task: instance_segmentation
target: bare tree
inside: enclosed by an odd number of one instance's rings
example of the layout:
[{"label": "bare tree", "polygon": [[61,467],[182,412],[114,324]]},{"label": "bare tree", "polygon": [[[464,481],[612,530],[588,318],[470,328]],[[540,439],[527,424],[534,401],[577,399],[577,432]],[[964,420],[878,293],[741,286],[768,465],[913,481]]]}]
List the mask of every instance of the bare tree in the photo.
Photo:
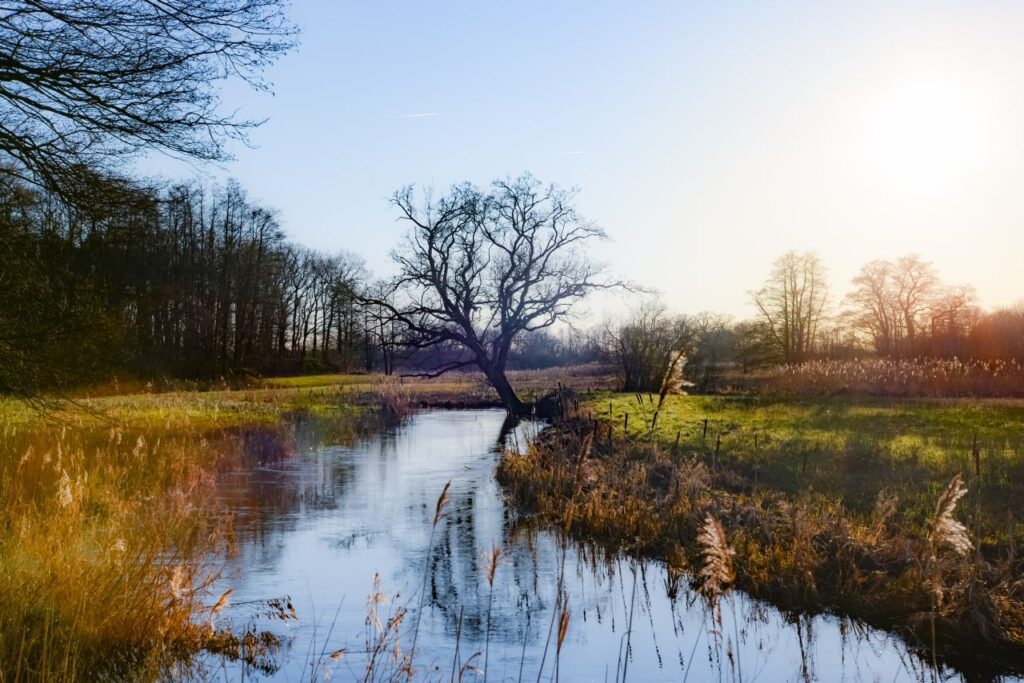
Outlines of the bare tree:
[{"label": "bare tree", "polygon": [[854,328],[871,336],[877,353],[885,355],[912,354],[927,351],[927,337],[934,329],[936,315],[948,319],[950,309],[962,310],[973,296],[966,290],[950,290],[943,287],[933,265],[912,254],[901,257],[895,261],[875,260],[865,265],[853,280],[854,289],[846,296],[847,316]]},{"label": "bare tree", "polygon": [[405,344],[416,349],[455,347],[461,354],[419,375],[434,377],[455,369],[476,366],[488,379],[509,411],[519,415],[529,411],[504,374],[515,337],[524,332],[544,329],[569,316],[572,306],[592,291],[613,286],[606,278],[603,267],[592,262],[583,250],[588,242],[605,238],[603,230],[581,217],[573,205],[574,192],[544,185],[528,174],[514,180],[496,180],[487,193],[467,183],[454,187],[441,199],[417,205],[411,186],[394,194],[393,202],[412,229],[405,244],[393,254],[400,271],[380,295],[367,295],[363,301],[400,326]]},{"label": "bare tree", "polygon": [[138,151],[161,150],[174,155],[204,160],[226,159],[224,139],[244,138],[245,130],[257,123],[221,113],[216,83],[235,76],[258,88],[266,87],[259,73],[292,45],[293,30],[283,14],[284,0],[13,0],[0,8],[0,154],[8,172],[66,193],[81,192],[81,170],[104,168],[114,159]]},{"label": "bare tree", "polygon": [[664,305],[656,301],[650,301],[643,305],[621,324],[608,329],[605,345],[607,354],[613,359],[621,374],[623,391],[658,391],[676,354],[684,353],[684,362],[694,351],[697,345],[699,332],[696,322],[684,316],[670,316]]},{"label": "bare tree", "polygon": [[890,261],[876,260],[865,265],[853,280],[854,289],[846,296],[845,302],[848,308],[844,316],[856,331],[865,333],[871,337],[877,353],[885,355],[894,353],[902,339],[904,326],[902,313],[897,302],[894,278],[894,266]]},{"label": "bare tree", "polygon": [[908,348],[914,352],[922,319],[931,308],[940,292],[940,282],[933,265],[923,260],[916,253],[898,258],[894,265],[893,274],[893,281],[896,303],[901,314]]},{"label": "bare tree", "polygon": [[768,279],[762,288],[753,293],[753,300],[767,325],[769,331],[785,362],[798,362],[806,359],[812,351],[815,343],[827,300],[828,289],[825,269],[817,255],[809,252],[799,253],[791,251],[776,260]]}]

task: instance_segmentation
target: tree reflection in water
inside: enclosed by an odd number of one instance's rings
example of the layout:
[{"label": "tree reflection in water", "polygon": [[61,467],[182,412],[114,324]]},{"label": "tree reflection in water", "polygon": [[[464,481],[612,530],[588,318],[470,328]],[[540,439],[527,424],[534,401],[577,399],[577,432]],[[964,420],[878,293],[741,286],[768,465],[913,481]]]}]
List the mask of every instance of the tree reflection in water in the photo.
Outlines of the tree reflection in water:
[{"label": "tree reflection in water", "polygon": [[[254,465],[243,473],[225,475],[219,494],[234,516],[237,551],[226,573],[237,603],[287,594],[292,596],[301,621],[285,635],[278,680],[308,677],[311,653],[349,647],[342,662],[329,661],[336,678],[362,677],[366,599],[375,573],[380,572],[384,590],[412,612],[401,628],[407,641],[426,570],[426,594],[419,628],[415,667],[420,674],[450,675],[457,634],[461,663],[485,647],[490,603],[489,679],[505,680],[536,679],[543,658],[545,679],[554,674],[555,644],[544,654],[558,602],[557,587],[563,549],[565,557],[565,594],[571,617],[558,663],[562,680],[613,679],[626,670],[631,680],[718,680],[799,680],[925,680],[931,673],[897,638],[834,617],[794,617],[735,592],[725,599],[719,637],[714,636],[708,606],[683,577],[670,575],[661,563],[636,560],[564,540],[553,531],[536,529],[507,509],[493,475],[499,448],[520,445],[539,427],[528,421],[510,425],[501,410],[423,412],[406,423],[363,434],[352,428],[327,435],[315,422],[297,423],[288,430],[251,437]],[[446,515],[440,520],[429,557],[427,552],[437,495],[452,480]],[[490,596],[484,557],[496,543],[504,549]],[[281,437],[286,449],[264,442]]]}]

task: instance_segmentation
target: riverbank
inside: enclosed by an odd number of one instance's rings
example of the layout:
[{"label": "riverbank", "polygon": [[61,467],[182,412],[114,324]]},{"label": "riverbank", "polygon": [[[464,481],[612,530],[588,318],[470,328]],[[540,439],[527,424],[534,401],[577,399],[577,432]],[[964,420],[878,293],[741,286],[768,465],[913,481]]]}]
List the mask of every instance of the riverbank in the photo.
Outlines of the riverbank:
[{"label": "riverbank", "polygon": [[[40,680],[151,679],[187,664],[199,651],[213,652],[259,665],[274,644],[270,634],[243,627],[230,629],[218,617],[232,596],[212,593],[220,571],[208,558],[230,556],[234,542],[231,511],[222,509],[215,494],[218,478],[240,469],[293,457],[296,425],[315,422],[322,442],[346,444],[422,407],[493,407],[493,393],[481,379],[468,374],[430,381],[367,375],[326,375],[253,381],[242,387],[138,384],[113,383],[68,397],[0,401],[0,593],[0,681]],[[513,379],[524,395],[539,394],[561,382],[588,389],[593,377],[523,372]],[[268,603],[263,608],[273,612],[281,606]]]},{"label": "riverbank", "polygon": [[[697,537],[708,514],[721,521],[735,553],[737,587],[796,612],[836,611],[897,632],[928,659],[933,653],[961,670],[986,675],[1020,671],[1024,657],[1024,601],[1018,580],[1022,568],[1016,549],[1021,530],[1015,510],[1020,503],[1018,468],[1024,448],[1024,405],[1020,402],[886,402],[857,400],[785,401],[672,396],[654,419],[656,397],[608,395],[582,405],[584,416],[549,430],[529,453],[506,453],[497,473],[514,505],[546,522],[561,525],[571,509],[572,530],[578,537],[598,540],[614,548],[665,559],[676,571],[694,573],[701,565]],[[954,548],[935,535],[937,504],[957,472],[969,491],[946,513],[965,524],[971,548]],[[593,445],[586,457],[579,461],[582,439],[592,433]]]},{"label": "riverbank", "polygon": [[218,475],[272,458],[288,458],[293,447],[292,421],[303,415],[329,422],[333,437],[342,442],[371,427],[372,410],[319,396],[291,394],[258,395],[227,391],[119,396],[61,402],[43,412],[13,400],[4,403],[0,412],[0,587],[0,681],[40,680],[155,679],[187,664],[199,651],[213,652],[257,664],[274,643],[272,635],[223,625],[217,618],[231,597],[211,592],[220,572],[207,558],[229,555],[232,543],[230,515],[213,502]]}]

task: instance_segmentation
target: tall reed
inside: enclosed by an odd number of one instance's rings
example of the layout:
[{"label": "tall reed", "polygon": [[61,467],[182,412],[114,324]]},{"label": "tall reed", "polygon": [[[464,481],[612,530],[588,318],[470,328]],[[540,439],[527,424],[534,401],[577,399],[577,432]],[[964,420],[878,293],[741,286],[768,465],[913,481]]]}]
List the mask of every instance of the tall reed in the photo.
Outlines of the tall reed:
[{"label": "tall reed", "polygon": [[[413,661],[423,609],[425,602],[427,583],[431,569],[434,539],[438,525],[445,516],[448,502],[448,497],[451,481],[449,480],[445,485],[437,500],[433,517],[424,571],[420,591],[419,605],[417,611],[409,657],[410,663]],[[411,679],[413,672],[411,665],[407,676]]]}]

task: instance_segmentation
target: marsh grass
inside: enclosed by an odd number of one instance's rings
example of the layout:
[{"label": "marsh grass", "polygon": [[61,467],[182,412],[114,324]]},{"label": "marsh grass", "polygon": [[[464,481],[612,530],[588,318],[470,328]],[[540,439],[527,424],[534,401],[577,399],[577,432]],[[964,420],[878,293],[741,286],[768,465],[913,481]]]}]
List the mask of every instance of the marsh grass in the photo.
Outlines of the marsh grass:
[{"label": "marsh grass", "polygon": [[[583,441],[592,435],[593,420],[579,419],[548,430],[524,453],[506,452],[497,473],[513,504],[557,526],[570,517],[572,535],[668,561],[672,570],[699,577],[702,568],[720,584],[726,583],[726,554],[707,552],[728,540],[736,586],[787,609],[803,612],[838,611],[901,634],[926,657],[933,648],[942,660],[976,670],[1018,671],[1024,658],[1024,600],[1018,580],[1020,570],[1005,545],[990,541],[986,553],[932,552],[938,540],[928,529],[944,534],[942,545],[948,548],[955,506],[935,504],[948,489],[947,480],[922,492],[906,492],[928,502],[928,512],[921,524],[908,518],[904,507],[884,497],[865,514],[852,514],[840,500],[820,492],[788,493],[766,486],[734,468],[726,457],[714,468],[707,450],[673,452],[672,448],[645,438],[614,441],[596,440],[581,468],[582,488],[578,488],[575,462]],[[943,587],[944,601],[936,608],[932,588],[937,580]],[[966,529],[982,528],[971,513],[962,517]]]},{"label": "marsh grass", "polygon": [[0,583],[5,596],[0,611],[0,678],[7,680],[38,679],[73,680],[100,675],[127,676],[138,671],[154,672],[171,663],[165,656],[180,658],[216,635],[192,620],[202,609],[216,574],[192,563],[197,554],[222,547],[224,538],[200,511],[211,486],[213,462],[196,461],[196,454],[223,452],[227,444],[210,442],[196,435],[174,438],[125,432],[117,427],[106,430],[69,430],[65,428],[22,434],[6,431],[0,463],[0,496],[5,503],[0,514]]},{"label": "marsh grass", "polygon": [[894,359],[828,360],[777,366],[768,371],[762,390],[768,393],[795,396],[824,396],[840,394],[899,397],[1024,397],[1024,364],[1016,360],[960,360],[955,357],[951,359],[936,358]]},{"label": "marsh grass", "polygon": [[0,591],[0,681],[150,680],[188,669],[202,651],[240,660],[255,670],[272,671],[276,637],[253,628],[251,619],[240,619],[247,611],[284,620],[297,618],[288,601],[270,595],[265,603],[234,606],[220,576],[218,560],[233,552],[232,514],[217,501],[217,474],[269,460],[289,458],[294,449],[294,421],[328,416],[321,429],[328,439],[345,440],[372,427],[366,409],[338,402],[336,398],[292,393],[272,396],[247,390],[230,392],[146,394],[85,399],[89,409],[67,403],[43,415],[12,400],[0,405]]}]

